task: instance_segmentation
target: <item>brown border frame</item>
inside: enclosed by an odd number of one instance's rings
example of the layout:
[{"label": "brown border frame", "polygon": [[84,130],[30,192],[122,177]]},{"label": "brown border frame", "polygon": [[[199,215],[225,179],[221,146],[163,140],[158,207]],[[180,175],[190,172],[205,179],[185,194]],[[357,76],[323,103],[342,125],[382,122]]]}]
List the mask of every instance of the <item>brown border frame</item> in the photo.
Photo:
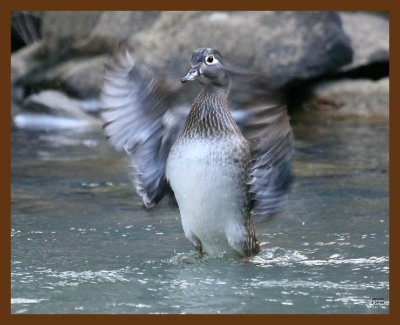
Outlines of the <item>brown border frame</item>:
[{"label": "brown border frame", "polygon": [[[395,233],[399,226],[400,211],[398,198],[400,174],[398,169],[400,165],[399,156],[399,147],[395,141],[399,138],[400,122],[399,113],[400,107],[399,96],[400,92],[396,89],[400,83],[399,78],[400,69],[399,64],[400,16],[395,1],[385,0],[365,0],[359,3],[354,0],[321,1],[311,0],[294,1],[286,0],[263,2],[255,0],[249,0],[245,2],[213,1],[187,1],[171,0],[167,2],[159,0],[144,1],[140,2],[118,0],[90,3],[77,0],[70,0],[64,3],[59,1],[41,0],[15,0],[1,2],[1,11],[0,24],[2,39],[1,62],[2,74],[6,79],[3,85],[1,100],[0,136],[1,146],[3,153],[0,160],[1,200],[2,213],[0,242],[2,262],[0,269],[1,274],[0,299],[0,318],[3,324],[35,324],[53,324],[77,322],[85,324],[91,322],[107,324],[114,321],[137,322],[169,322],[177,324],[213,322],[244,322],[248,321],[257,322],[326,323],[348,322],[379,323],[393,323],[400,313],[398,276],[399,274],[398,262],[399,240]],[[390,202],[389,206],[390,218],[390,309],[389,315],[183,315],[39,315],[11,315],[10,290],[10,225],[11,201],[10,188],[11,184],[10,149],[10,127],[11,123],[10,110],[10,53],[11,49],[10,40],[10,22],[12,10],[211,10],[217,10],[378,10],[384,10],[390,12],[390,127],[389,131],[390,155],[389,169],[390,173]]]}]

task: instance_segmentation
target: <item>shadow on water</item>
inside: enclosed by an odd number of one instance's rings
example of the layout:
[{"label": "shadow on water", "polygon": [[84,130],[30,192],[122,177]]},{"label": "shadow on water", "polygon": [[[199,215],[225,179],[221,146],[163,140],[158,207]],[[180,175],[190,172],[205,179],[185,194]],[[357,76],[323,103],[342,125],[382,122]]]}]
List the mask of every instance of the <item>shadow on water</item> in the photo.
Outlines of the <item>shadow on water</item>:
[{"label": "shadow on water", "polygon": [[163,202],[159,208],[144,212],[128,179],[123,157],[109,147],[100,131],[81,133],[33,133],[18,131],[12,132],[12,276],[12,313],[388,313],[388,128],[387,123],[360,123],[340,121],[326,123],[310,120],[293,121],[296,145],[294,169],[296,177],[284,214],[256,228],[263,250],[258,256],[248,259],[235,259],[227,257],[197,259],[181,228],[178,210]]}]

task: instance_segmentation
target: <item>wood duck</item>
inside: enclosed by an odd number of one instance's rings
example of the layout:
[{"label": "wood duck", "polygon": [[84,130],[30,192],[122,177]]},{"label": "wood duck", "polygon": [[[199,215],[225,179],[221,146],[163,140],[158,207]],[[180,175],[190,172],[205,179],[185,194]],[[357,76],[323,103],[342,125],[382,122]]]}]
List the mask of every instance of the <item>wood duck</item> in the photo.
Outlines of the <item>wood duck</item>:
[{"label": "wood duck", "polygon": [[259,101],[252,107],[235,111],[233,116],[228,108],[228,97],[233,73],[252,76],[252,72],[236,67],[230,67],[217,50],[209,48],[196,49],[191,58],[191,68],[181,83],[197,80],[202,84],[202,89],[190,107],[181,95],[185,88],[173,89],[158,79],[144,65],[137,62],[126,48],[121,48],[111,59],[106,67],[105,80],[102,91],[104,129],[113,147],[129,153],[134,184],[145,208],[152,208],[167,194],[175,197],[180,211],[183,229],[186,236],[201,254],[216,255],[232,253],[245,257],[257,254],[260,250],[253,223],[254,218],[265,220],[282,209],[291,181],[292,134],[286,107],[279,101],[272,104],[267,98],[262,105]]}]

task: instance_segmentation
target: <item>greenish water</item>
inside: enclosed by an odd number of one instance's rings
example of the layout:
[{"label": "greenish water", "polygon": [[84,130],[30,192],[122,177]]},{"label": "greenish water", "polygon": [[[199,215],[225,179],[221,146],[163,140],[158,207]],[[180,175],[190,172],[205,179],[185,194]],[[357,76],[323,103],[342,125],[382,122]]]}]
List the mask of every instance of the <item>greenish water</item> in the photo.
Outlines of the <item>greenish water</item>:
[{"label": "greenish water", "polygon": [[388,127],[386,123],[367,123],[304,121],[299,120],[294,125],[296,138],[295,167],[296,178],[284,213],[269,222],[257,225],[258,238],[264,251],[252,259],[206,258],[198,262],[189,242],[184,236],[180,223],[178,210],[164,202],[154,210],[144,211],[130,184],[123,156],[113,151],[104,139],[101,130],[83,133],[37,133],[18,131],[12,132],[12,248],[11,301],[13,313],[389,313],[388,202]]}]

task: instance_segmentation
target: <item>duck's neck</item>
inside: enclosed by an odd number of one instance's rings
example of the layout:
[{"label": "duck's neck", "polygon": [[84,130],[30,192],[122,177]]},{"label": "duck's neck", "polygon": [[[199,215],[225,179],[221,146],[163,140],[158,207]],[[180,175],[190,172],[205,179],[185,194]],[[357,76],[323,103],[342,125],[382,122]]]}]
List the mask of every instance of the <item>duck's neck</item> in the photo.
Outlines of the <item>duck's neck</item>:
[{"label": "duck's neck", "polygon": [[229,134],[240,132],[228,108],[228,100],[229,86],[223,87],[214,84],[210,84],[205,86],[196,98],[193,104],[185,125],[183,133],[183,136],[190,137],[196,137],[205,138],[223,136]]},{"label": "duck's neck", "polygon": [[196,98],[193,104],[193,108],[197,107],[201,108],[204,112],[213,111],[224,110],[228,111],[228,99],[229,87],[223,87],[212,84],[209,84],[203,88]]}]

